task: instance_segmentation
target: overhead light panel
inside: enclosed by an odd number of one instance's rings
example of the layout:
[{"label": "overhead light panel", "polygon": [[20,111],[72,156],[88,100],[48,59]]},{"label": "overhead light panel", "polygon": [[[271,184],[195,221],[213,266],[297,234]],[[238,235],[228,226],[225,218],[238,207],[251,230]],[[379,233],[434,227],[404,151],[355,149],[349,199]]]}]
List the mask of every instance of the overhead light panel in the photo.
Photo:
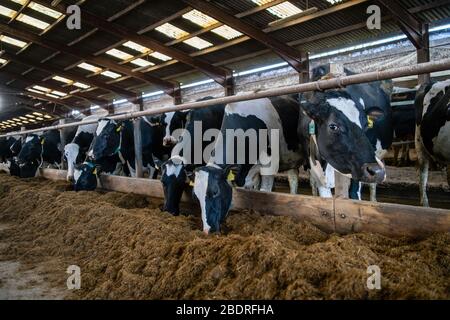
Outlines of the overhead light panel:
[{"label": "overhead light panel", "polygon": [[226,25],[223,25],[219,27],[212,30],[211,31],[216,34],[228,40],[231,40],[239,37],[243,35],[242,33]]},{"label": "overhead light panel", "polygon": [[74,81],[63,77],[57,76],[52,77],[53,81],[54,80],[68,84],[72,84],[73,82]]},{"label": "overhead light panel", "polygon": [[1,58],[0,58],[0,64],[4,64],[9,61],[6,60]]},{"label": "overhead light panel", "polygon": [[90,88],[90,86],[79,82],[76,82],[72,84],[77,87],[82,89],[86,89]]},{"label": "overhead light panel", "polygon": [[140,67],[146,67],[155,65],[155,64],[149,61],[145,60],[141,58],[137,58],[139,59],[132,60],[131,63],[136,65]]},{"label": "overhead light panel", "polygon": [[111,71],[103,71],[105,72],[101,72],[101,74],[107,77],[109,77],[115,79],[120,78],[122,75],[119,74]]},{"label": "overhead light panel", "polygon": [[28,6],[30,9],[34,10],[43,14],[51,17],[55,19],[59,19],[63,14],[62,14],[59,12],[47,7],[42,5],[35,2],[31,2]]},{"label": "overhead light panel", "polygon": [[189,33],[169,23],[166,23],[154,29],[162,33],[171,38],[178,39],[179,39],[188,35],[189,35]]},{"label": "overhead light panel", "polygon": [[59,99],[60,97],[56,95],[50,94],[52,93],[49,93],[45,94],[45,95],[52,98]]},{"label": "overhead light panel", "polygon": [[105,53],[107,54],[122,60],[128,60],[132,58],[133,58],[133,56],[127,53],[120,50],[114,48],[114,49],[109,50]]},{"label": "overhead light panel", "polygon": [[79,63],[78,67],[92,72],[97,73],[101,71],[102,69],[93,65],[92,65],[84,62],[80,64]]},{"label": "overhead light panel", "polygon": [[172,57],[166,55],[155,51],[150,54],[149,55],[155,58],[163,61],[167,61],[172,60]]},{"label": "overhead light panel", "polygon": [[198,37],[193,37],[182,42],[200,50],[205,48],[213,46],[213,44],[209,42]]},{"label": "overhead light panel", "polygon": [[25,14],[19,14],[19,15],[16,19],[16,20],[32,26],[37,28],[43,30],[49,27],[50,25],[49,23],[45,22],[27,15]]},{"label": "overhead light panel", "polygon": [[0,5],[0,14],[7,17],[12,18],[16,15],[17,11],[10,9],[6,7]]},{"label": "overhead light panel", "polygon": [[[302,10],[290,2],[288,0],[277,5],[267,8],[266,11],[267,11],[281,19],[286,18],[299,13],[303,12],[303,10]],[[251,1],[259,6],[261,6],[271,2],[272,1],[264,0],[251,0]]]},{"label": "overhead light panel", "polygon": [[30,92],[40,94],[44,94],[42,92],[34,89],[29,88],[25,89]]},{"label": "overhead light panel", "polygon": [[22,48],[26,46],[27,44],[26,42],[13,38],[4,35],[0,35],[0,41],[11,44],[12,45]]},{"label": "overhead light panel", "polygon": [[52,91],[51,89],[41,86],[37,85],[35,85],[34,84],[33,89],[48,93]]},{"label": "overhead light panel", "polygon": [[208,27],[217,23],[218,23],[218,21],[211,17],[199,11],[194,9],[183,15],[182,16],[183,18],[188,20],[204,28]]},{"label": "overhead light panel", "polygon": [[51,93],[54,95],[58,95],[56,96],[64,97],[68,95],[66,93],[55,90],[54,89]]},{"label": "overhead light panel", "polygon": [[146,53],[150,51],[150,49],[146,47],[136,43],[132,41],[128,41],[122,45],[133,50],[137,51],[141,53]]}]

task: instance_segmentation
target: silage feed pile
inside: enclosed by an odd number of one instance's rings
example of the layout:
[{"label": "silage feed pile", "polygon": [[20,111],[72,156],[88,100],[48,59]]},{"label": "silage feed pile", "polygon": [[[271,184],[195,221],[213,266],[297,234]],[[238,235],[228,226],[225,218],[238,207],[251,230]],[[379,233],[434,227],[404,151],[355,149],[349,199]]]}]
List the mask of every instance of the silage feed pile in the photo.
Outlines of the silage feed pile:
[{"label": "silage feed pile", "polygon": [[[0,228],[0,261],[20,261],[25,268],[45,267],[45,279],[53,286],[64,288],[68,276],[65,271],[70,264],[81,267],[81,289],[67,294],[67,299],[349,299],[450,299],[450,234],[438,234],[424,240],[395,240],[376,235],[358,234],[344,236],[328,235],[311,225],[285,217],[262,216],[251,212],[235,212],[228,218],[226,234],[207,236],[200,231],[201,222],[196,211],[190,216],[173,217],[159,210],[160,202],[146,197],[112,192],[72,192],[66,182],[52,182],[41,179],[21,180],[0,174],[0,224],[9,228]],[[381,270],[381,290],[368,290],[366,286],[368,276],[367,267],[371,265],[378,265]]]}]

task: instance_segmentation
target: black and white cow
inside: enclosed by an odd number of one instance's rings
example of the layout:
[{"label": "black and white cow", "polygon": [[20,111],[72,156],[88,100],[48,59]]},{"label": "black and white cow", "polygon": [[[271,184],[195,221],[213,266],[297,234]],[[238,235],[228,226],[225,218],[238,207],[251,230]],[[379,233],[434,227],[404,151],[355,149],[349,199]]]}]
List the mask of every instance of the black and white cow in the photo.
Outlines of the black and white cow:
[{"label": "black and white cow", "polygon": [[[213,129],[218,131],[221,127],[224,114],[225,105],[215,105],[201,109],[195,109],[188,112],[186,118],[186,124],[181,137],[174,137],[174,131],[171,131],[171,141],[178,141],[173,150],[171,158],[162,165],[162,170],[161,181],[163,186],[165,199],[163,210],[175,215],[179,215],[179,207],[182,195],[189,183],[188,177],[192,175],[194,168],[205,164],[209,159],[203,159],[203,152],[208,145],[211,145],[211,140],[215,140],[216,136],[209,137],[210,141],[203,141],[203,137],[205,133]],[[196,125],[201,125],[201,129],[196,134],[195,129]],[[201,100],[213,99],[210,96]],[[196,148],[201,154],[196,154]],[[189,153],[189,155],[183,153],[182,151]]]},{"label": "black and white cow", "polygon": [[[93,143],[92,150],[92,159],[96,161],[105,157],[109,157],[117,154],[123,161],[128,166],[131,176],[135,176],[135,156],[133,122],[129,120],[118,122],[106,118],[99,120],[96,136]],[[154,176],[155,168],[156,167],[154,158],[162,160],[168,157],[169,150],[163,146],[161,142],[165,133],[161,126],[152,126],[146,119],[140,118],[141,126],[142,151],[143,165],[149,168],[151,178]]]},{"label": "black and white cow", "polygon": [[86,158],[88,152],[95,135],[96,129],[97,129],[99,116],[95,115],[91,115],[82,119],[82,122],[93,121],[97,121],[93,124],[81,125],[78,128],[74,138],[71,142],[64,147],[64,156],[67,162],[68,167],[67,174],[67,181],[73,181],[74,175],[75,165],[83,163]]},{"label": "black and white cow", "polygon": [[177,142],[176,138],[173,136],[173,132],[175,132],[175,130],[184,128],[186,124],[186,118],[189,112],[187,109],[183,111],[169,112],[161,115],[155,116],[149,118],[149,123],[154,126],[164,126],[165,132],[163,139],[163,146],[174,146]]},{"label": "black and white cow", "polygon": [[[383,164],[376,158],[374,148],[364,132],[368,127],[367,116],[346,91],[330,91],[323,93],[317,92],[305,103],[300,106],[296,95],[240,102],[227,105],[223,122],[222,133],[229,129],[267,129],[269,140],[273,130],[279,133],[279,150],[258,150],[259,161],[269,158],[274,166],[269,171],[259,162],[252,164],[218,164],[216,152],[215,162],[195,170],[194,194],[200,203],[202,213],[203,229],[205,233],[218,231],[231,206],[232,188],[227,179],[230,167],[238,167],[237,185],[255,182],[254,176],[261,175],[261,191],[271,191],[275,174],[282,170],[295,169],[305,164],[305,155],[309,155],[309,142],[313,135],[318,156],[317,161],[330,164],[337,171],[360,181],[371,183],[382,182],[385,178],[385,170]],[[252,142],[247,141],[243,151],[247,153]],[[310,126],[313,119],[315,126]],[[227,158],[223,152],[222,159]]]},{"label": "black and white cow", "polygon": [[424,206],[429,206],[426,187],[427,188],[429,161],[431,159],[440,164],[450,166],[450,80],[440,82],[430,83],[421,86],[417,93],[415,102],[416,110],[416,150],[418,155],[419,167],[419,181],[421,204]]},{"label": "black and white cow", "polygon": [[10,159],[16,155],[17,155],[16,151],[13,147],[16,143],[19,140],[13,137],[8,137],[6,138],[0,138],[0,162],[6,163],[7,159]]},{"label": "black and white cow", "polygon": [[[33,161],[39,161],[41,164],[46,163],[53,166],[59,167],[62,159],[62,154],[61,135],[59,130],[48,130],[41,135],[33,134],[27,135],[27,136],[18,157],[18,162],[22,164]],[[72,141],[75,135],[76,129],[72,127],[63,129],[63,133],[65,141]]]},{"label": "black and white cow", "polygon": [[[392,111],[390,99],[390,95],[392,90],[392,81],[376,81],[368,83],[351,85],[346,87],[346,92],[348,92],[353,100],[361,107],[368,119],[369,125],[365,131],[368,138],[375,149],[377,158],[383,160],[392,144],[394,132]],[[330,73],[330,65],[316,67],[312,71],[312,81],[316,81],[327,77]],[[355,199],[361,199],[361,185],[358,181],[352,180],[350,188],[350,198]],[[370,184],[370,197],[371,201],[376,201],[376,184]],[[344,69],[345,75],[353,75],[357,74],[345,68]]]}]

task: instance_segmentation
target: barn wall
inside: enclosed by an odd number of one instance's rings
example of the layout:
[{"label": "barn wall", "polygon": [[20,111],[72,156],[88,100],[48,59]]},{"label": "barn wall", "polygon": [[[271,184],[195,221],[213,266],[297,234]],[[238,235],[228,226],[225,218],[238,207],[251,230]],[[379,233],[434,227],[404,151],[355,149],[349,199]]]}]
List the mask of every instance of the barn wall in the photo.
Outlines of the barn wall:
[{"label": "barn wall", "polygon": [[[359,73],[410,65],[416,63],[416,50],[410,42],[405,40],[392,44],[385,45],[363,50],[356,51],[336,56],[317,59],[311,61],[311,68],[332,62],[342,64],[347,68],[355,72]],[[285,67],[277,69],[270,70],[236,78],[236,93],[252,91],[260,89],[265,89],[298,84],[298,74],[289,67]],[[224,91],[222,87],[216,83],[209,83],[207,84],[193,87],[182,90],[183,102],[190,102],[207,96],[218,97],[224,96]],[[432,35],[430,43],[431,49],[431,60],[435,61],[446,58],[450,58],[450,32],[446,31],[438,33]],[[159,95],[145,99],[145,109],[148,109],[173,105],[173,100],[166,95]],[[124,104],[116,107],[115,113],[120,113],[130,111],[133,106],[130,104]],[[249,68],[243,68],[241,64],[230,65],[233,70],[244,70]],[[236,67],[240,65],[240,69]]]}]

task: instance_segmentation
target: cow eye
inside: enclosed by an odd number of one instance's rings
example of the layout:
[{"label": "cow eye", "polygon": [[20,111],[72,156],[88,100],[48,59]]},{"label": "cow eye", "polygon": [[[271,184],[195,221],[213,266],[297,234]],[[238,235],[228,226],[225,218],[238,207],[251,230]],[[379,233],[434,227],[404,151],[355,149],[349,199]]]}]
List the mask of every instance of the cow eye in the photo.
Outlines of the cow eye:
[{"label": "cow eye", "polygon": [[339,126],[338,126],[335,124],[330,124],[329,127],[332,131],[338,131],[339,130]]}]

